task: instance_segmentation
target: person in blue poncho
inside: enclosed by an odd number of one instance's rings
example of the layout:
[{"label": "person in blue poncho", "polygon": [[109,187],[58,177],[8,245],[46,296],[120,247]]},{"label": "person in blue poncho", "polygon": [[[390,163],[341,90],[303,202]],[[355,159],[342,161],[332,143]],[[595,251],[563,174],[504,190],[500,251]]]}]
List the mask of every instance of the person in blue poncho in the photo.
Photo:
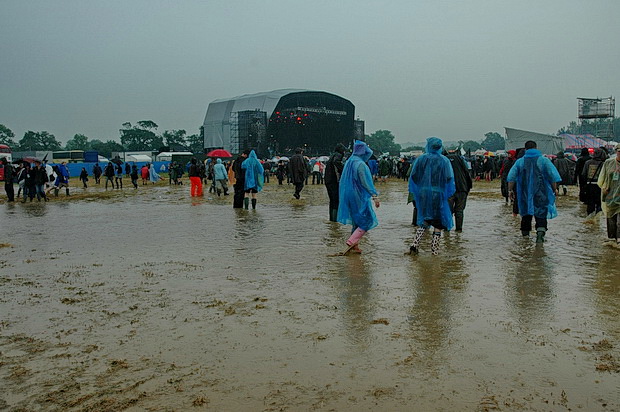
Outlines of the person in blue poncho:
[{"label": "person in blue poncho", "polygon": [[[551,219],[557,216],[557,211],[555,205],[555,200],[557,192],[557,183],[563,181],[558,172],[549,159],[545,158],[537,148],[536,142],[528,140],[525,144],[525,155],[516,161],[509,173],[507,179],[510,193],[515,192],[519,213],[522,217],[521,224],[521,231],[524,238],[530,235],[532,219],[534,216],[537,235],[536,242],[543,243],[547,228],[547,219]],[[514,190],[516,185],[516,193]]]},{"label": "person in blue poncho", "polygon": [[214,179],[216,183],[216,188],[218,197],[220,196],[223,190],[224,195],[227,196],[228,194],[228,187],[227,183],[228,179],[227,173],[228,173],[225,166],[220,158],[217,158],[216,163],[213,167]]},{"label": "person in blue poncho", "polygon": [[373,178],[373,180],[377,180],[377,179],[379,172],[379,168],[377,159],[373,156],[371,156],[371,157],[367,162],[371,174]]},{"label": "person in blue poncho", "polygon": [[244,196],[244,208],[249,209],[250,197],[251,199],[252,209],[256,209],[257,199],[257,193],[261,191],[263,186],[264,173],[264,169],[257,157],[255,151],[251,150],[248,156],[241,165],[241,168],[245,171]]},{"label": "person in blue poncho", "polygon": [[409,179],[409,191],[413,196],[417,210],[417,223],[419,227],[416,232],[413,243],[410,249],[410,254],[418,253],[418,247],[425,232],[430,226],[434,227],[431,244],[431,253],[436,256],[439,252],[439,244],[442,230],[450,230],[453,225],[452,213],[448,200],[456,192],[453,169],[448,158],[442,155],[442,140],[436,137],[429,137],[427,141],[425,153],[415,160]]},{"label": "person in blue poncho", "polygon": [[355,140],[352,155],[345,163],[339,183],[339,201],[337,221],[344,224],[353,224],[352,234],[346,242],[347,249],[340,254],[345,255],[351,250],[361,254],[358,244],[364,234],[379,224],[371,204],[371,197],[377,209],[380,205],[378,194],[373,183],[373,178],[369,168],[366,163],[371,157],[373,152],[364,142]]}]

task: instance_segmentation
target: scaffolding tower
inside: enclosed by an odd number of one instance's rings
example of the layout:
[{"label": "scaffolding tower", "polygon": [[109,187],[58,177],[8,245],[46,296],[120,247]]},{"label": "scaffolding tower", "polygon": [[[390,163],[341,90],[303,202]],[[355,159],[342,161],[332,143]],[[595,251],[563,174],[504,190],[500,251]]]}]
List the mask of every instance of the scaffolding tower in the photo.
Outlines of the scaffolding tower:
[{"label": "scaffolding tower", "polygon": [[603,140],[610,141],[614,139],[615,100],[612,96],[605,98],[578,98],[578,114],[580,134],[590,134]]},{"label": "scaffolding tower", "polygon": [[231,112],[230,117],[230,146],[232,153],[240,153],[247,149],[254,149],[259,153],[263,150],[263,146],[267,144],[265,137],[266,133],[267,116],[266,112],[259,110],[245,110],[247,111]]}]

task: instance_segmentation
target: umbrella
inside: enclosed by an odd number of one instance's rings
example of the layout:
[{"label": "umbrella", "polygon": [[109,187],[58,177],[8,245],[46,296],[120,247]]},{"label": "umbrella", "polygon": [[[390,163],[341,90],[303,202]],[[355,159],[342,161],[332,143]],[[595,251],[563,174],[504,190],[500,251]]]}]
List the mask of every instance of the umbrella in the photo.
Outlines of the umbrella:
[{"label": "umbrella", "polygon": [[316,160],[320,162],[325,162],[329,160],[329,157],[327,156],[321,156],[316,159]]},{"label": "umbrella", "polygon": [[280,157],[278,160],[281,161],[289,161],[289,158],[285,156]]},{"label": "umbrella", "polygon": [[36,161],[40,161],[38,158],[34,157],[26,156],[28,157],[19,158],[12,161],[13,164],[26,163],[32,163]]},{"label": "umbrella", "polygon": [[110,160],[110,162],[114,163],[115,164],[119,165],[123,164],[123,161],[119,158],[121,157],[117,156],[115,158]]},{"label": "umbrella", "polygon": [[210,157],[230,158],[232,157],[232,154],[229,152],[223,149],[216,149],[211,151],[205,156]]},{"label": "umbrella", "polygon": [[274,156],[271,160],[271,162],[277,163],[280,159],[278,156]]}]

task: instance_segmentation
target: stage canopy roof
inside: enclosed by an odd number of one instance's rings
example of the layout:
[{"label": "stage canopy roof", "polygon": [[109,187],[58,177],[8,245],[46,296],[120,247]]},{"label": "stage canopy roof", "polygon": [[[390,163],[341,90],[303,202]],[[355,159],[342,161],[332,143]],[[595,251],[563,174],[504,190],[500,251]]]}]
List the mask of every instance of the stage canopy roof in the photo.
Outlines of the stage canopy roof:
[{"label": "stage canopy roof", "polygon": [[506,150],[518,149],[525,147],[525,142],[531,140],[537,142],[537,148],[544,154],[554,154],[564,151],[564,141],[563,137],[546,134],[510,128],[505,127],[506,135]]},{"label": "stage canopy roof", "polygon": [[560,135],[564,140],[564,147],[568,149],[590,148],[609,147],[610,143],[606,141],[589,134],[576,135],[572,134],[562,134]]}]

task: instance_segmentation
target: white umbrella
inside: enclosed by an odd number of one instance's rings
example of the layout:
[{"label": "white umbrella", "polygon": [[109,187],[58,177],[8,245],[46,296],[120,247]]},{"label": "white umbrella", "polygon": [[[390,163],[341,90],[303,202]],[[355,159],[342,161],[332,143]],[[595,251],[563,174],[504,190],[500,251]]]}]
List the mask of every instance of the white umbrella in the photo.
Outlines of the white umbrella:
[{"label": "white umbrella", "polygon": [[329,160],[329,157],[327,156],[321,156],[317,158],[316,161],[325,162]]}]

